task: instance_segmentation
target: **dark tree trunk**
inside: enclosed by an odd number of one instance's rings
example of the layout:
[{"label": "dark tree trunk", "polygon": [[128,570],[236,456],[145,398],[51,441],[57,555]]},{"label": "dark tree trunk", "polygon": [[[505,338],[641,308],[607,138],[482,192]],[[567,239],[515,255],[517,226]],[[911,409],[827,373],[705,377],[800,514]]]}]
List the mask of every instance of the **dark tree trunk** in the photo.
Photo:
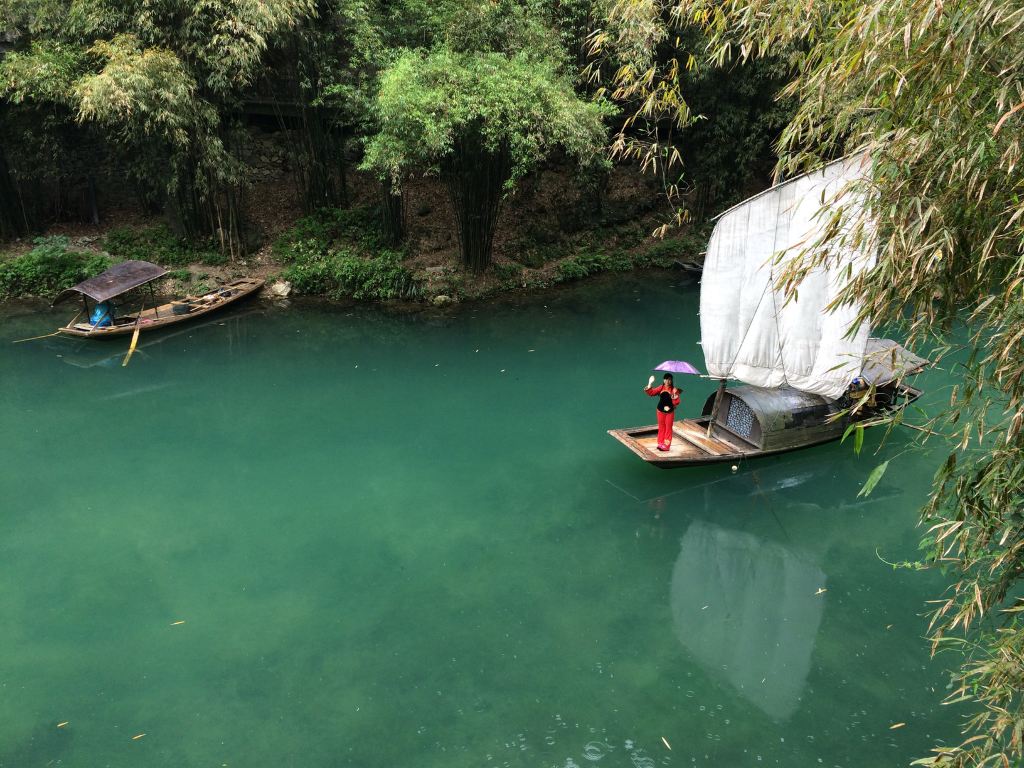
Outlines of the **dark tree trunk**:
[{"label": "dark tree trunk", "polygon": [[19,194],[11,175],[2,144],[0,144],[0,240],[9,239],[27,234],[28,227]]},{"label": "dark tree trunk", "polygon": [[510,153],[504,145],[492,151],[485,147],[478,131],[472,131],[455,142],[454,151],[444,164],[443,175],[454,209],[464,266],[476,272],[484,271],[490,264],[495,229],[504,191],[504,186],[509,177],[511,169]]},{"label": "dark tree trunk", "polygon": [[405,197],[401,186],[397,187],[389,180],[382,183],[382,214],[384,231],[391,245],[398,245],[404,240],[406,232],[405,221]]},{"label": "dark tree trunk", "polygon": [[[233,259],[246,253],[251,239],[246,224],[244,191],[241,185],[219,180],[212,171],[204,170],[199,160],[193,155],[179,162],[176,171],[176,180],[168,200],[168,213],[173,231],[192,242],[213,240],[221,251]],[[233,157],[238,157],[239,151],[228,128],[223,128],[224,143]]]},{"label": "dark tree trunk", "polygon": [[[321,78],[318,68],[317,41],[304,39],[300,34],[288,47],[288,59],[268,83],[274,110],[281,133],[288,138],[287,145],[294,167],[294,178],[305,213],[310,213],[322,208],[345,207],[349,204],[343,132],[334,110],[324,105],[312,106],[324,96],[316,85]],[[326,4],[323,13],[330,13]]]},{"label": "dark tree trunk", "polygon": [[95,177],[91,173],[88,177],[87,200],[89,217],[91,222],[94,226],[98,226],[100,222],[99,215]]},{"label": "dark tree trunk", "polygon": [[584,170],[578,178],[584,197],[587,201],[590,214],[593,221],[600,222],[604,215],[604,203],[606,199],[610,180],[610,169],[596,166]]},{"label": "dark tree trunk", "polygon": [[295,169],[295,177],[304,210],[308,213],[327,207],[347,207],[348,201],[346,167],[341,137],[326,109],[306,107],[302,102],[305,97],[300,93],[291,98],[299,104],[298,127],[290,132],[282,110],[278,111],[280,127],[292,138],[288,143]]}]

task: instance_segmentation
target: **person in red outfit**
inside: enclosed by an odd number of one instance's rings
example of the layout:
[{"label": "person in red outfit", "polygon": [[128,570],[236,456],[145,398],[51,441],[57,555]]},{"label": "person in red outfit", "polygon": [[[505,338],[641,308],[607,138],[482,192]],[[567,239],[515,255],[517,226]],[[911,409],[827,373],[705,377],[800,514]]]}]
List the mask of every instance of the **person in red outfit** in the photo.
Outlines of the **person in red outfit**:
[{"label": "person in red outfit", "polygon": [[659,401],[657,410],[658,420],[658,443],[657,447],[659,451],[669,451],[671,445],[673,430],[674,412],[680,401],[681,390],[674,387],[673,375],[666,373],[661,386],[653,387],[655,377],[651,376],[644,390],[649,397],[659,396]]}]

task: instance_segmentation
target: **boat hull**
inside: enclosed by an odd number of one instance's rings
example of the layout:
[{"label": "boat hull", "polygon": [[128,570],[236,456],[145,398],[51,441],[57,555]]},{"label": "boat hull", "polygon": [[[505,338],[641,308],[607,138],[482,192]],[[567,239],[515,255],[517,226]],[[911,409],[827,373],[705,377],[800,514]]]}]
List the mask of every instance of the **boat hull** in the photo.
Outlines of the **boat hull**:
[{"label": "boat hull", "polygon": [[[240,278],[222,285],[215,291],[200,297],[188,296],[117,320],[117,324],[106,327],[93,327],[87,323],[79,323],[59,328],[59,333],[80,338],[99,339],[119,337],[132,334],[138,326],[140,333],[146,333],[193,319],[216,311],[253,295],[263,286],[264,281],[252,278]],[[189,311],[174,311],[185,306]]]},{"label": "boat hull", "polygon": [[743,460],[781,454],[838,440],[841,435],[832,435],[797,445],[765,450],[750,446],[737,445],[714,437],[700,441],[694,440],[694,432],[706,434],[707,419],[685,419],[674,424],[674,437],[671,449],[667,452],[657,451],[657,425],[609,430],[608,433],[647,463],[662,469],[730,462],[734,463]]}]

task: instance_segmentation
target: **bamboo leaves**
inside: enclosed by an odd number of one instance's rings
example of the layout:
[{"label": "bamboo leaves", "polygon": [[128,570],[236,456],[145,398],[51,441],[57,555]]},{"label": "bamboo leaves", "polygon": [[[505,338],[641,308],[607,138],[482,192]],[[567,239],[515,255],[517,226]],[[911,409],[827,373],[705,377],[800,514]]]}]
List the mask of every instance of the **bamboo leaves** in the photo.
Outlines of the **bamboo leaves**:
[{"label": "bamboo leaves", "polygon": [[888,467],[889,461],[887,460],[876,466],[869,475],[862,488],[858,493],[858,496],[869,496],[884,475]]},{"label": "bamboo leaves", "polygon": [[[945,647],[949,631],[965,632],[963,665],[957,676],[957,697],[977,703],[978,711],[967,723],[966,739],[958,748],[943,748],[919,763],[952,766],[1019,763],[1024,757],[1020,734],[1024,728],[1024,629],[1013,614],[998,622],[991,613],[1020,585],[1024,559],[1024,326],[1024,230],[1021,225],[1024,179],[1019,172],[1024,136],[1017,128],[1024,106],[1024,48],[1019,44],[1024,8],[1012,0],[988,0],[984,3],[893,0],[804,2],[800,0],[669,0],[669,26],[696,25],[708,41],[702,63],[707,67],[787,49],[795,74],[783,93],[797,99],[796,113],[781,134],[778,174],[790,174],[859,148],[872,156],[872,177],[859,191],[868,199],[865,216],[844,218],[781,281],[795,292],[803,275],[827,262],[835,248],[875,237],[877,266],[848,286],[865,302],[864,317],[905,327],[911,342],[927,342],[957,353],[964,379],[939,422],[953,432],[950,459],[937,474],[931,497],[921,516],[930,529],[926,540],[935,561],[946,566],[951,580],[948,597],[936,604],[930,630],[935,648]],[[617,0],[610,23],[637,23],[631,34],[651,51],[661,38],[654,26],[667,23],[639,0]],[[956,351],[943,339],[950,328],[966,320],[971,307],[967,341]],[[676,103],[630,73],[638,97],[654,96],[671,111]],[[888,465],[874,469],[861,492],[868,495]]]}]

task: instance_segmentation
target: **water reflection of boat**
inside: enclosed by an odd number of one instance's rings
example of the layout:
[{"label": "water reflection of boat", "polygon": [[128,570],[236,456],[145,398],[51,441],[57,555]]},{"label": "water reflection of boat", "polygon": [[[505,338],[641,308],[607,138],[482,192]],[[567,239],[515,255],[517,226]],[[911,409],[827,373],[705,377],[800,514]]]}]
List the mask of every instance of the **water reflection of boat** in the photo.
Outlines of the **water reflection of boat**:
[{"label": "water reflection of boat", "polygon": [[[853,187],[864,177],[866,157],[856,155],[778,185],[734,207],[721,216],[712,235],[704,264],[700,303],[701,341],[709,375],[721,382],[717,392],[706,402],[700,417],[677,421],[670,450],[657,448],[657,426],[610,430],[610,434],[647,462],[660,467],[678,467],[776,454],[839,439],[853,420],[870,424],[880,415],[901,408],[922,394],[903,382],[928,364],[892,340],[870,338],[870,324],[862,319],[862,304],[844,300],[847,283],[874,265],[874,248],[868,241],[829,250],[825,264],[805,275],[795,297],[778,288],[779,276],[788,264],[802,257],[804,249],[823,241],[837,211],[859,212],[865,204]],[[727,378],[748,385],[726,389]]]},{"label": "water reflection of boat", "polygon": [[670,603],[675,632],[680,642],[707,671],[724,678],[737,692],[773,719],[786,720],[796,711],[810,670],[815,641],[824,610],[825,573],[808,557],[781,544],[698,520],[690,525],[681,541],[680,553],[673,568]]},{"label": "water reflection of boat", "polygon": [[[72,322],[58,330],[62,334],[84,338],[108,338],[143,331],[151,331],[198,317],[223,308],[256,292],[263,284],[262,280],[251,278],[234,279],[200,296],[188,296],[144,309],[119,315],[114,312],[112,300],[144,286],[149,285],[166,274],[166,270],[149,262],[135,260],[119,263],[102,273],[65,290],[54,300],[56,304],[77,294],[82,298],[86,321]],[[91,310],[88,302],[90,298],[95,302]]]},{"label": "water reflection of boat", "polygon": [[[81,368],[106,367],[120,367],[124,354],[123,350],[111,351],[107,345],[91,345],[84,341],[74,342],[64,338],[58,345],[56,338],[50,346],[57,352],[64,363]],[[246,309],[232,312],[225,316],[219,316],[175,330],[171,330],[144,338],[139,342],[135,354],[144,357],[156,347],[165,342],[210,326],[226,326],[234,339],[238,337],[237,329],[243,318],[262,313],[260,308],[253,306]],[[70,350],[67,344],[75,344]]]}]

